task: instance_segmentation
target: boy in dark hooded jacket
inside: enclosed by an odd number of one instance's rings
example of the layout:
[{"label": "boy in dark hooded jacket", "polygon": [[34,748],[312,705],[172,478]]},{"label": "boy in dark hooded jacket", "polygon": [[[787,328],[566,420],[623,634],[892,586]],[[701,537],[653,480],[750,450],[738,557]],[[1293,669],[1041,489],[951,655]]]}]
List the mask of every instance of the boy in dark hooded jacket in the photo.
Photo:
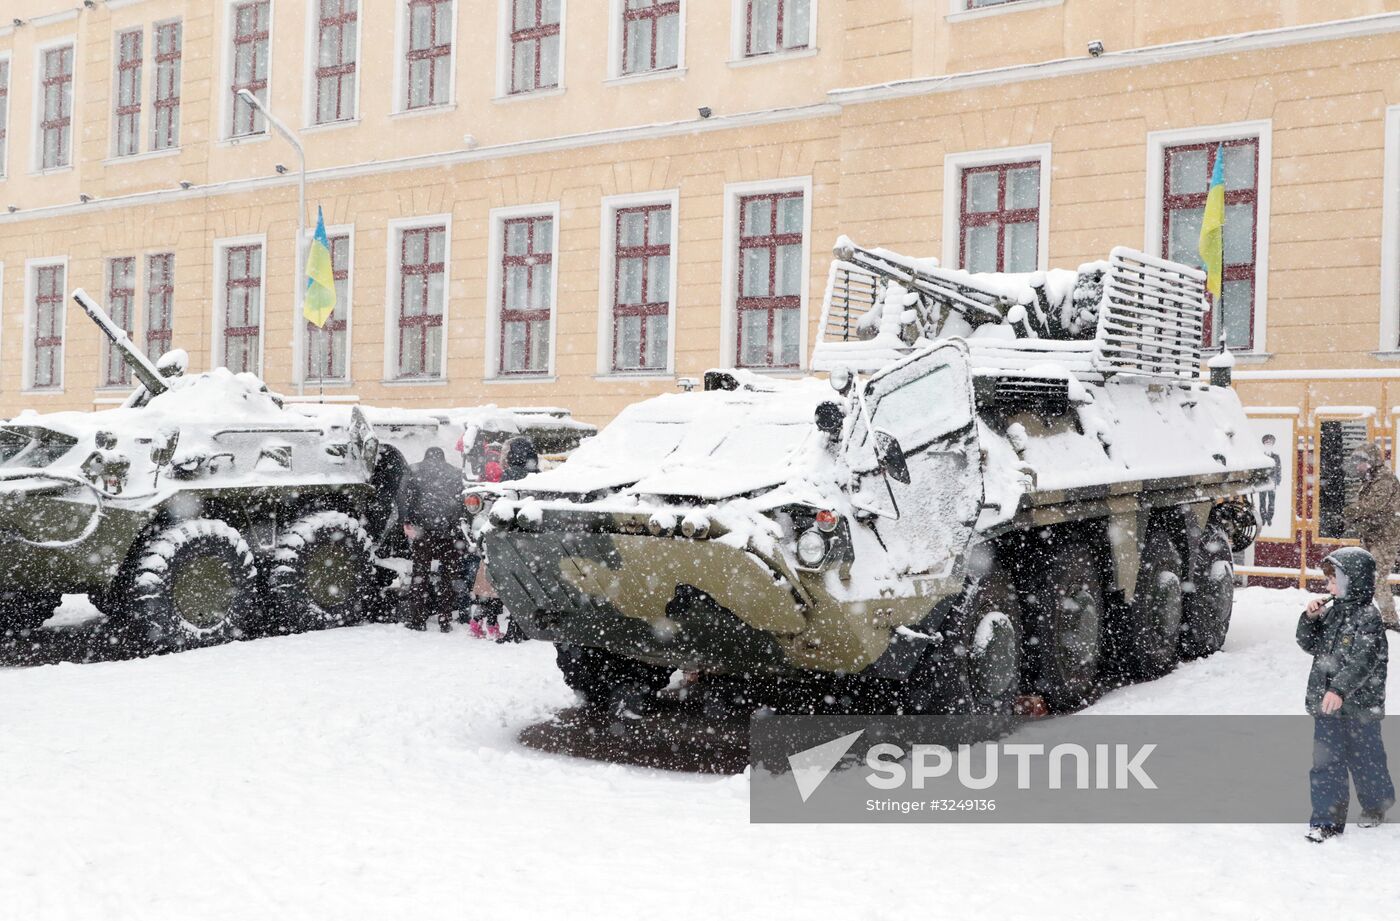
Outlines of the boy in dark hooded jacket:
[{"label": "boy in dark hooded jacket", "polygon": [[1396,798],[1381,737],[1388,664],[1388,642],[1379,611],[1373,601],[1376,566],[1374,558],[1360,547],[1345,547],[1330,554],[1322,563],[1331,599],[1315,598],[1300,617],[1296,633],[1299,646],[1314,657],[1305,699],[1307,711],[1315,717],[1314,758],[1310,776],[1312,815],[1307,839],[1319,843],[1344,831],[1350,797],[1348,773],[1363,810],[1361,827],[1379,826]]}]

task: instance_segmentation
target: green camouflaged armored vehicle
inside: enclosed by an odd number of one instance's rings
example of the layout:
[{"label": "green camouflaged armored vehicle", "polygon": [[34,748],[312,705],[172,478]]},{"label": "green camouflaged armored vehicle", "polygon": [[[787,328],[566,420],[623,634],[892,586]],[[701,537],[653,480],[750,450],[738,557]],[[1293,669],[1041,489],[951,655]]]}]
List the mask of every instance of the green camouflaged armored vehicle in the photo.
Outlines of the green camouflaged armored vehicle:
[{"label": "green camouflaged armored vehicle", "polygon": [[0,636],[39,627],[53,612],[62,593],[87,593],[104,613],[166,647],[211,642],[256,632],[283,632],[349,622],[388,611],[407,566],[392,538],[401,535],[395,518],[398,476],[431,446],[458,458],[477,441],[501,441],[522,433],[543,451],[566,452],[596,430],[559,410],[502,410],[492,406],[432,411],[312,404],[287,405],[255,376],[220,369],[185,377],[186,355],[177,349],[153,365],[80,289],[73,296],[130,365],[139,385],[122,407],[98,412],[25,413],[0,425]]},{"label": "green camouflaged armored vehicle", "polygon": [[786,380],[739,371],[708,372],[703,392],[667,394],[632,406],[559,468],[522,479],[479,514],[493,583],[528,635],[555,642],[564,679],[593,705],[644,702],[680,669],[763,694],[799,687],[910,712],[1007,712],[1013,705],[1075,707],[1110,670],[1151,677],[1220,647],[1229,624],[1233,582],[1231,552],[1252,540],[1254,517],[1247,498],[1270,474],[1232,389],[1200,380],[1204,277],[1193,269],[1120,248],[1105,262],[1027,276],[967,274],[841,240],[831,272],[813,365],[831,378]]}]

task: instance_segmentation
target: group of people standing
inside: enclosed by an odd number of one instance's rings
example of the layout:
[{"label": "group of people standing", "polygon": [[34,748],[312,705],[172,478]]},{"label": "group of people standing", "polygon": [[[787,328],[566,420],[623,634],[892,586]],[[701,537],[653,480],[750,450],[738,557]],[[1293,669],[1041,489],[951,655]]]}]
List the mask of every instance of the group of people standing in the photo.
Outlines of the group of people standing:
[{"label": "group of people standing", "polygon": [[[405,625],[414,630],[424,630],[429,619],[436,615],[441,632],[450,632],[454,618],[465,623],[473,636],[502,641],[517,638],[517,633],[503,633],[500,625],[501,603],[491,589],[482,564],[481,548],[470,532],[463,505],[465,471],[448,463],[442,447],[429,447],[422,461],[407,470],[400,483],[398,506],[404,535],[409,543],[412,568]],[[538,454],[527,436],[514,436],[501,445],[482,446],[466,452],[468,467],[465,474],[480,482],[501,482],[517,480],[539,469]]]}]

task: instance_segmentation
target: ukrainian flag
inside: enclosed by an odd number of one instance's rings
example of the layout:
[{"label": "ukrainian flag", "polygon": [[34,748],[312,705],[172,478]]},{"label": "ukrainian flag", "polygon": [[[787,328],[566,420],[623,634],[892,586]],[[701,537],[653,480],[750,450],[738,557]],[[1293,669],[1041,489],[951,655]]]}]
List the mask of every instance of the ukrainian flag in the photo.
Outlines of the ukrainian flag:
[{"label": "ukrainian flag", "polygon": [[1207,272],[1207,289],[1216,300],[1220,298],[1223,269],[1223,233],[1225,216],[1224,155],[1223,143],[1218,147],[1212,176],[1209,183],[1199,240],[1199,256]]},{"label": "ukrainian flag", "polygon": [[307,274],[303,308],[305,318],[319,328],[323,327],[335,309],[336,295],[329,241],[326,233],[322,211],[318,205],[318,221],[307,258],[306,270]]}]

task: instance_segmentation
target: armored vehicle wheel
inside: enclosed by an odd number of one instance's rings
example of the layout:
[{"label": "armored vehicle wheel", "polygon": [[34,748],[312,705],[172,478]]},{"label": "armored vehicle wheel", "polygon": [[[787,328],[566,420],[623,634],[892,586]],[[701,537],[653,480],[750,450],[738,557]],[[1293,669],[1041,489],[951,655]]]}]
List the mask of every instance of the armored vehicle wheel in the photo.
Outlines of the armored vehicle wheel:
[{"label": "armored vehicle wheel", "polygon": [[940,648],[930,648],[910,676],[905,697],[905,712],[918,713],[934,712],[1004,716],[1012,714],[1020,687],[1022,610],[1007,569],[996,567],[969,589],[966,598],[949,613]]},{"label": "armored vehicle wheel", "polygon": [[1184,615],[1183,568],[1181,556],[1166,527],[1157,526],[1149,529],[1142,552],[1133,604],[1124,607],[1117,624],[1116,647],[1123,664],[1133,677],[1150,678],[1166,674],[1177,664]]},{"label": "armored vehicle wheel", "polygon": [[1103,601],[1102,582],[1094,550],[1097,542],[1078,530],[1061,529],[1040,547],[1043,559],[1038,560],[1039,583],[1034,594],[1036,607],[1034,625],[1030,627],[1037,661],[1037,689],[1051,708],[1064,711],[1081,705],[1090,695],[1098,674],[1102,651]]},{"label": "armored vehicle wheel", "polygon": [[1191,581],[1193,590],[1186,595],[1185,625],[1181,637],[1181,652],[1184,658],[1197,658],[1212,654],[1222,648],[1229,628],[1233,605],[1234,575],[1229,536],[1217,528],[1210,528],[1202,535],[1200,551]]},{"label": "armored vehicle wheel", "polygon": [[61,595],[57,593],[24,593],[15,591],[0,594],[0,638],[16,635],[40,628],[53,614],[61,599]]},{"label": "armored vehicle wheel", "polygon": [[339,511],[320,511],[305,515],[293,523],[281,536],[274,551],[272,572],[269,577],[269,627],[276,632],[295,632],[299,630],[353,624],[375,608],[369,595],[378,591],[372,544],[365,530],[354,517]]},{"label": "armored vehicle wheel", "polygon": [[244,636],[258,613],[257,575],[252,553],[238,531],[222,520],[197,519],[176,524],[150,537],[135,552],[136,563],[129,584],[130,599],[121,607],[127,616],[150,631],[150,637],[158,646],[175,647],[206,644]]},{"label": "armored vehicle wheel", "polygon": [[589,707],[617,712],[626,709],[647,709],[656,695],[669,681],[671,670],[623,658],[599,648],[559,643],[556,647],[556,660],[566,684],[582,696]]}]

